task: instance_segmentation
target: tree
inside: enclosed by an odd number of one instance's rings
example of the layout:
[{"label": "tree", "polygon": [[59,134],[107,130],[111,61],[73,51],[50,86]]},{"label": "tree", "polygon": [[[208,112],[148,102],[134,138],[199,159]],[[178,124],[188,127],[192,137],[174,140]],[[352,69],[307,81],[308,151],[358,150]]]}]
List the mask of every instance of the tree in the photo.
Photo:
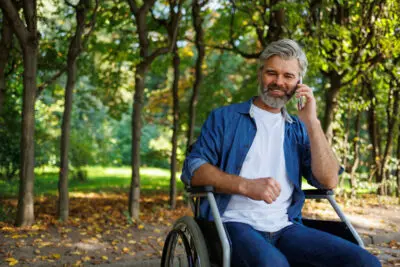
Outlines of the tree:
[{"label": "tree", "polygon": [[173,103],[173,133],[171,141],[172,143],[172,148],[170,168],[171,172],[170,185],[170,205],[171,209],[176,209],[176,198],[177,192],[176,183],[177,161],[177,145],[178,147],[177,141],[179,129],[179,119],[180,115],[179,110],[179,98],[178,91],[180,71],[179,72],[180,61],[180,57],[179,57],[177,45],[174,46],[173,53],[173,60],[174,78],[172,87]]},{"label": "tree", "polygon": [[24,71],[23,78],[23,83],[24,87],[23,92],[22,124],[21,147],[21,156],[20,183],[18,205],[16,224],[19,226],[26,226],[31,225],[34,221],[34,211],[33,207],[34,199],[34,194],[33,190],[34,182],[34,139],[35,111],[34,111],[36,91],[37,59],[39,36],[37,29],[37,8],[36,1],[26,0],[22,1],[22,5],[24,20],[20,17],[19,13],[12,0],[4,0],[0,2],[0,7],[11,26],[18,39],[23,52]]},{"label": "tree", "polygon": [[[140,155],[141,121],[141,115],[144,98],[145,78],[151,64],[158,56],[168,53],[173,49],[177,35],[181,9],[181,4],[183,0],[179,0],[177,7],[178,11],[176,16],[170,17],[169,23],[174,30],[172,35],[168,35],[169,38],[167,46],[160,47],[151,52],[149,37],[149,28],[146,20],[150,10],[154,6],[155,0],[146,1],[139,7],[135,0],[127,0],[132,14],[134,16],[137,28],[137,34],[139,39],[140,61],[136,66],[135,75],[135,89],[133,105],[132,122],[132,178],[129,196],[129,214],[136,220],[139,216],[140,184],[140,176],[139,172],[140,164]],[[177,1],[169,0],[170,9],[173,9]]]},{"label": "tree", "polygon": [[[91,6],[91,0],[80,0],[76,6],[66,1],[67,4],[75,9],[76,15],[76,21],[77,23],[75,33],[72,37],[70,42],[67,59],[67,82],[65,88],[65,102],[62,123],[61,143],[60,162],[59,184],[58,188],[59,192],[58,213],[61,220],[65,222],[68,218],[69,210],[68,183],[69,162],[68,157],[70,138],[71,118],[73,95],[73,89],[74,89],[77,77],[77,60],[79,55],[83,49],[83,44],[93,29],[98,5],[98,0],[96,0],[96,4],[94,10],[90,23],[86,24],[87,16]],[[89,28],[89,33],[84,34],[85,28]]]},{"label": "tree", "polygon": [[324,2],[317,0],[311,0],[309,3],[309,9],[307,12],[307,21],[304,30],[306,36],[312,36],[306,42],[308,46],[313,46],[317,54],[312,55],[312,57],[317,56],[320,63],[320,71],[324,78],[328,81],[324,99],[325,105],[322,124],[325,133],[329,142],[332,143],[333,132],[332,123],[334,120],[334,116],[337,111],[340,89],[350,85],[360,75],[362,71],[377,64],[383,60],[382,56],[379,52],[375,54],[366,53],[366,51],[371,50],[376,32],[374,21],[383,16],[384,0],[379,0],[373,1],[365,0],[361,3],[348,1],[330,1]]},{"label": "tree", "polygon": [[195,70],[195,79],[191,98],[189,106],[189,125],[187,137],[187,150],[191,146],[194,141],[194,130],[196,118],[196,108],[198,97],[199,92],[203,78],[203,74],[202,67],[204,61],[205,53],[204,33],[202,23],[203,25],[203,19],[201,13],[201,8],[207,4],[208,0],[192,0],[192,21],[195,32],[195,43],[198,54],[197,55]]}]

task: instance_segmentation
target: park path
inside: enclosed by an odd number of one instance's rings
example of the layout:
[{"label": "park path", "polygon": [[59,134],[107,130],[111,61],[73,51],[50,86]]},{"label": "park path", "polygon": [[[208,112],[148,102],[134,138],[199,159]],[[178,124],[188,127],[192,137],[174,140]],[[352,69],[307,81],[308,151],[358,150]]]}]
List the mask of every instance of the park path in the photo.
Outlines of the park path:
[{"label": "park path", "polygon": [[[125,212],[127,200],[125,195],[95,195],[71,198],[71,220],[66,224],[62,224],[55,218],[54,207],[57,199],[49,197],[36,201],[37,224],[29,229],[14,228],[11,223],[0,222],[0,266],[66,266],[160,266],[160,258],[164,240],[174,221],[181,216],[191,213],[181,197],[178,201],[178,208],[172,211],[168,209],[168,195],[158,194],[142,197],[142,210],[141,220],[134,222],[128,220]],[[338,202],[364,240],[369,251],[378,256],[384,267],[400,266],[400,206],[397,199],[381,199],[371,196],[366,198],[354,200],[346,200],[338,198]],[[327,201],[307,201],[304,210],[304,217],[328,219],[333,219],[337,217]],[[0,200],[5,210],[13,211],[16,205],[15,200]]]}]

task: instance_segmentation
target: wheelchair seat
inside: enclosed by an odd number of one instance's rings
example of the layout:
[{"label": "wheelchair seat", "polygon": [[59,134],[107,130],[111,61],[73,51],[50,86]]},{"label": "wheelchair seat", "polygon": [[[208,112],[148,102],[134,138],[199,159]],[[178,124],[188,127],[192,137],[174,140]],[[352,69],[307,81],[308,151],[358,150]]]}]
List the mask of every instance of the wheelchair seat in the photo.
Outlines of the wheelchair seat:
[{"label": "wheelchair seat", "polygon": [[[215,202],[214,193],[214,188],[211,186],[203,186],[199,187],[187,187],[186,191],[189,195],[189,201],[195,217],[185,216],[176,221],[172,229],[167,236],[164,246],[162,255],[161,266],[165,267],[180,266],[199,266],[203,267],[214,266],[222,266],[226,267],[230,266],[230,260],[231,254],[229,236],[222,222]],[[307,199],[327,199],[330,203],[340,219],[340,221],[333,221],[309,219],[301,219],[304,225],[333,234],[354,243],[364,247],[363,241],[343,213],[334,198],[334,193],[332,190],[310,189],[312,190],[303,190]],[[201,197],[207,197],[210,204],[215,221],[210,221],[200,218],[199,214],[200,200]]]}]

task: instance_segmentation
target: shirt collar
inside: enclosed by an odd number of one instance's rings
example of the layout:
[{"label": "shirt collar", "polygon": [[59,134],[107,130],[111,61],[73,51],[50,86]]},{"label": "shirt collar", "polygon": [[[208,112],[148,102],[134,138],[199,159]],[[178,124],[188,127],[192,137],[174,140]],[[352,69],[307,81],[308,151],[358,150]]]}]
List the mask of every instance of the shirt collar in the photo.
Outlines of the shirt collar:
[{"label": "shirt collar", "polygon": [[[254,100],[257,96],[253,96],[252,98],[247,101],[240,104],[239,104],[238,108],[238,112],[244,114],[248,114],[253,119],[254,113],[252,104]],[[291,123],[293,123],[293,120],[290,115],[287,111],[286,107],[284,107],[281,109],[281,113],[286,122]]]}]

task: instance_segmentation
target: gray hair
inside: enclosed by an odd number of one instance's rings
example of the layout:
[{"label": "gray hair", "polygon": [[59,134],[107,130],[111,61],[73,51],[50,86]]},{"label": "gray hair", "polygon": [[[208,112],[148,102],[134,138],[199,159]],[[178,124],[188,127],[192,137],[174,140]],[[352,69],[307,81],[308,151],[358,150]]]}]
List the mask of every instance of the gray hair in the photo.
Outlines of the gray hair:
[{"label": "gray hair", "polygon": [[263,69],[265,61],[271,57],[276,55],[286,60],[294,58],[298,60],[300,69],[300,73],[301,77],[305,76],[307,70],[308,62],[306,56],[304,52],[298,44],[294,41],[290,39],[283,39],[270,43],[261,54],[259,58],[259,69]]}]

